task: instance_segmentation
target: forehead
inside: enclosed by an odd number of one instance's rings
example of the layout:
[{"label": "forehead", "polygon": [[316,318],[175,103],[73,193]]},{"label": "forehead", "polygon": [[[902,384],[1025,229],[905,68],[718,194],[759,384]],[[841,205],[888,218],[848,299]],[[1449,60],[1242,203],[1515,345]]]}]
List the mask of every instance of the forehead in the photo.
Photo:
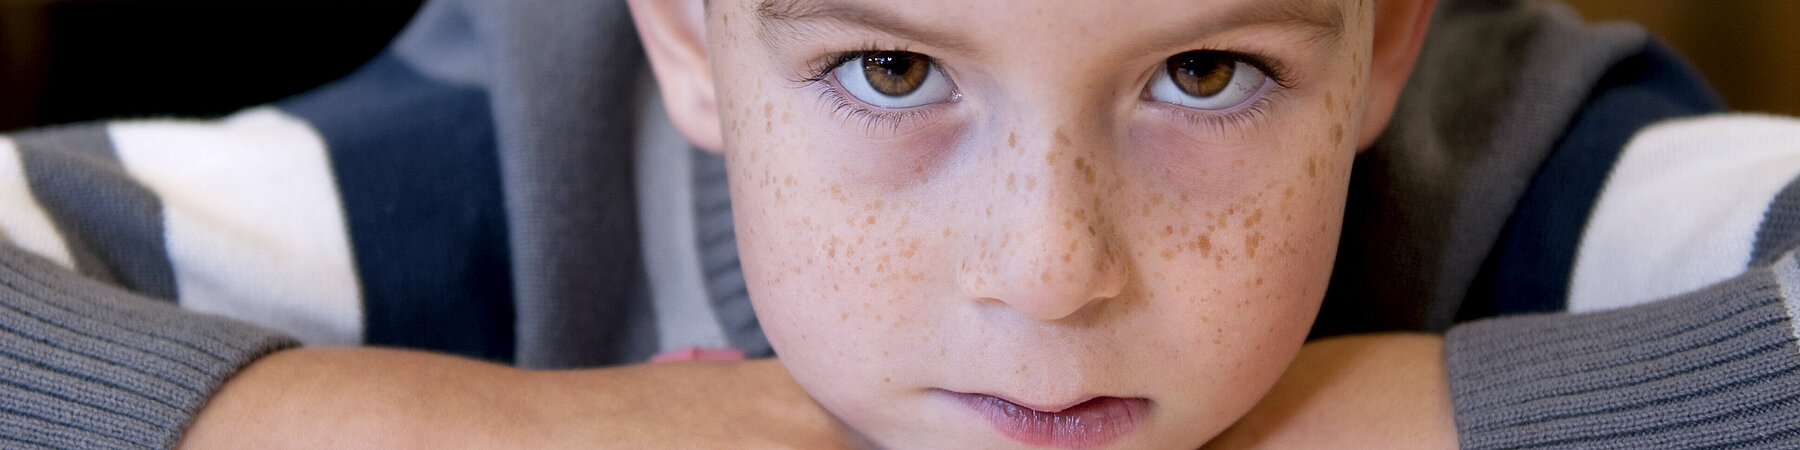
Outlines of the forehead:
[{"label": "forehead", "polygon": [[952,50],[976,53],[1007,42],[1054,42],[1067,39],[1122,41],[1144,46],[1179,45],[1214,34],[1249,27],[1280,28],[1314,44],[1337,44],[1347,34],[1343,0],[1143,0],[1065,1],[1000,0],[982,1],[952,0],[916,0],[902,3],[864,0],[754,0],[749,2],[755,18],[756,34],[767,44],[777,47],[811,33],[835,29],[867,30]]}]

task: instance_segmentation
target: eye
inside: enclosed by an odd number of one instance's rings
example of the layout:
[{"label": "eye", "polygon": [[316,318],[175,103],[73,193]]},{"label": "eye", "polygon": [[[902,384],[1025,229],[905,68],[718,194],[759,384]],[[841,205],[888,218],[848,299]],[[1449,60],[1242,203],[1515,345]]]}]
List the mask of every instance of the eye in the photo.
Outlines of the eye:
[{"label": "eye", "polygon": [[845,91],[859,100],[874,106],[892,109],[903,109],[950,101],[955,95],[953,86],[931,58],[920,53],[884,51],[880,52],[868,52],[847,61],[832,70],[832,74]]},{"label": "eye", "polygon": [[1165,69],[1156,74],[1147,88],[1148,96],[1154,100],[1196,109],[1214,111],[1226,110],[1247,104],[1253,100],[1271,84],[1269,74],[1245,61],[1243,57],[1224,52],[1203,50],[1185,52],[1169,58],[1165,64]]}]

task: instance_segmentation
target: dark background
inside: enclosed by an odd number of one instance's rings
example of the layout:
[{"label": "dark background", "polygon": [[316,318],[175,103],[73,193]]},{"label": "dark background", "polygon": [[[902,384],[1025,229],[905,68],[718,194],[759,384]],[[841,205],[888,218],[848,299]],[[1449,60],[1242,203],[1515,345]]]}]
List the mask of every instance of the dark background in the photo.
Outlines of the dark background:
[{"label": "dark background", "polygon": [[[213,116],[291,95],[340,77],[379,51],[413,14],[423,0],[0,0],[0,130],[104,118],[162,116]],[[1626,19],[1644,24],[1686,54],[1719,89],[1734,109],[1800,115],[1800,4],[1800,0],[1566,0],[1593,20]]]},{"label": "dark background", "polygon": [[343,76],[381,50],[418,8],[423,0],[0,0],[0,130],[103,118],[157,116],[213,116],[288,96]]}]

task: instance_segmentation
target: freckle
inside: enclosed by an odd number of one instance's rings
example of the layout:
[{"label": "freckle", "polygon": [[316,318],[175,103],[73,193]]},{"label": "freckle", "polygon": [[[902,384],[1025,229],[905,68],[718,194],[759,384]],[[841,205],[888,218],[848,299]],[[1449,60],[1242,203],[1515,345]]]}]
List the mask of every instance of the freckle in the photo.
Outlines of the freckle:
[{"label": "freckle", "polygon": [[1150,201],[1151,206],[1158,206],[1162,203],[1164,199],[1164,195],[1160,193],[1151,194]]},{"label": "freckle", "polygon": [[1309,178],[1317,178],[1318,162],[1316,156],[1309,156],[1307,162],[1306,170]]},{"label": "freckle", "polygon": [[1009,133],[1008,142],[1009,149],[1010,148],[1016,147],[1016,133]]},{"label": "freckle", "polygon": [[1165,226],[1164,234],[1165,236],[1172,235],[1175,231],[1173,225],[1168,225],[1170,226]]},{"label": "freckle", "polygon": [[884,377],[883,381],[885,382],[883,383],[891,383],[891,381],[890,377]]},{"label": "freckle", "polygon": [[1262,220],[1263,216],[1263,210],[1260,207],[1243,221],[1243,226],[1247,228],[1254,226]]},{"label": "freckle", "polygon": [[1026,187],[1028,191],[1034,191],[1037,184],[1036,176],[1028,175],[1026,182]]},{"label": "freckle", "polygon": [[847,321],[848,315],[848,313],[841,313],[840,316],[840,320],[843,321]]},{"label": "freckle", "polygon": [[1063,225],[1066,231],[1067,230],[1072,229],[1073,223],[1073,221],[1068,219],[1063,220]]},{"label": "freckle", "polygon": [[942,232],[943,237],[948,237],[952,235],[952,230],[948,228],[945,228]]},{"label": "freckle", "polygon": [[1259,232],[1254,232],[1245,238],[1246,248],[1246,254],[1249,259],[1254,259],[1257,250],[1263,238],[1262,234]]},{"label": "freckle", "polygon": [[764,113],[765,116],[769,116],[772,115],[772,103],[768,102],[765,102]]},{"label": "freckle", "polygon": [[871,225],[875,223],[876,222],[876,218],[872,215],[866,218],[865,225]]},{"label": "freckle", "polygon": [[1162,258],[1165,260],[1172,260],[1175,254],[1175,250],[1171,248],[1172,249],[1164,249],[1161,254]]},{"label": "freckle", "polygon": [[1191,200],[1189,194],[1184,193],[1179,196],[1179,201],[1183,203],[1187,203]]},{"label": "freckle", "polygon": [[834,292],[839,291],[841,291],[840,287],[838,284],[834,283],[833,288]]},{"label": "freckle", "polygon": [[1212,248],[1212,244],[1208,235],[1203,234],[1197,237],[1193,245],[1202,255],[1204,257],[1209,255]]},{"label": "freckle", "polygon": [[1335,124],[1331,130],[1332,138],[1331,136],[1332,141],[1337,142],[1342,142],[1344,138],[1344,130],[1342,124]]},{"label": "freckle", "polygon": [[765,133],[772,133],[772,122],[770,121],[765,121]]},{"label": "freckle", "polygon": [[986,213],[985,213],[987,217],[991,217],[993,213],[993,207],[989,205],[986,209]]},{"label": "freckle", "polygon": [[1041,281],[1047,284],[1051,281],[1051,273],[1047,270],[1041,271],[1040,277]]},{"label": "freckle", "polygon": [[1018,370],[1019,373],[1023,373],[1029,370],[1029,369],[1028,365],[1021,365]]},{"label": "freckle", "polygon": [[787,124],[791,122],[791,111],[784,111],[782,118],[783,124]]},{"label": "freckle", "polygon": [[1016,191],[1016,174],[1010,172],[1006,181],[1006,187],[1009,192],[1013,192]]}]

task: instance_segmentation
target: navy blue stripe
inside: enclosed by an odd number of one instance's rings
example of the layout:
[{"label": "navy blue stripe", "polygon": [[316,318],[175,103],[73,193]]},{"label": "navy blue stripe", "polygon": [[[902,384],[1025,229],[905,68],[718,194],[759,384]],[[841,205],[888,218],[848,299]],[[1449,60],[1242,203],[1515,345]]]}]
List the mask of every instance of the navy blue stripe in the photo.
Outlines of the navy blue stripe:
[{"label": "navy blue stripe", "polygon": [[347,79],[278,104],[282,109],[310,121],[325,138],[346,212],[348,227],[364,296],[367,343],[447,352],[508,363],[514,355],[514,316],[508,235],[489,100],[484,90],[451,85],[426,78],[391,54],[383,54]]},{"label": "navy blue stripe", "polygon": [[163,217],[163,206],[155,194],[135,180],[122,165],[104,124],[95,123],[21,133],[13,137],[34,198],[44,207],[61,234],[78,270],[84,275],[151,297],[174,301],[178,293],[172,265],[167,254]]},{"label": "navy blue stripe", "polygon": [[1547,157],[1527,189],[1458,317],[1464,320],[1491,315],[1564,310],[1578,242],[1603,185],[1628,140],[1647,125],[1667,119],[1720,111],[1725,107],[1714,92],[1677,55],[1653,39],[1641,51],[1609,69],[1571,125]]}]

